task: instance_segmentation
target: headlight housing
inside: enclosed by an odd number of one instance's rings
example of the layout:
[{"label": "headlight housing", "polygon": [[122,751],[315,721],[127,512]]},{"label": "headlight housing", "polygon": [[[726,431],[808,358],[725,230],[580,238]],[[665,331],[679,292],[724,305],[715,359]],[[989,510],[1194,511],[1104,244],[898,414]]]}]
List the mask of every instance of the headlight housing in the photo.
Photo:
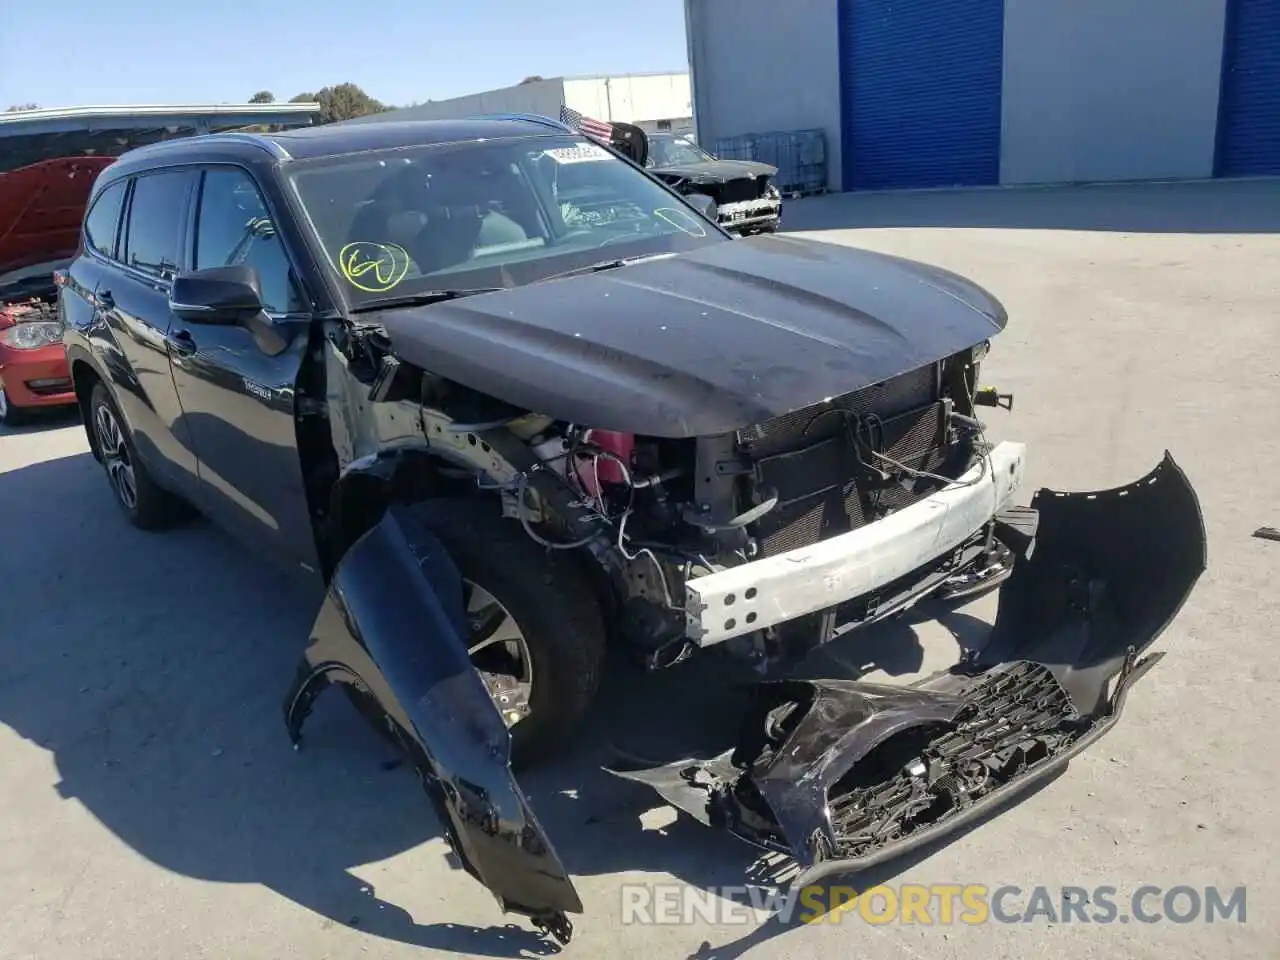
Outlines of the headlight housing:
[{"label": "headlight housing", "polygon": [[36,349],[61,342],[63,331],[62,323],[55,321],[18,322],[0,333],[0,341],[10,347],[18,349]]},{"label": "headlight housing", "polygon": [[766,185],[764,192],[764,197],[771,199],[781,199],[781,193],[774,181],[769,180]]}]

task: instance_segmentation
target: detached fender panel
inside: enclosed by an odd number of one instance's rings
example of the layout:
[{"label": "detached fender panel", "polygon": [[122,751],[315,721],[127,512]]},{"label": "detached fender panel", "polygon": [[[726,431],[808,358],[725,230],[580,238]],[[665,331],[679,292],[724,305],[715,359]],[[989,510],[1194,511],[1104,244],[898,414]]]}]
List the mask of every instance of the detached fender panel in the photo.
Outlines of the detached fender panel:
[{"label": "detached fender panel", "polygon": [[1163,462],[1144,478],[1123,487],[1090,493],[1037,492],[1030,508],[1040,518],[1034,541],[1021,543],[1022,557],[1002,589],[997,619],[987,646],[951,668],[905,688],[842,680],[797,680],[759,685],[735,749],[705,762],[692,759],[658,767],[618,763],[612,772],[650,785],[674,805],[764,848],[789,853],[804,868],[795,883],[810,883],[827,874],[863,869],[961,829],[1061,771],[1070,759],[1113,728],[1131,685],[1164,655],[1143,655],[1181,608],[1206,566],[1206,538],[1199,502],[1185,475],[1166,452]]},{"label": "detached fender panel", "polygon": [[335,682],[348,684],[371,700],[413,762],[450,843],[465,869],[493,892],[504,910],[523,914],[564,942],[572,930],[565,914],[583,912],[578,894],[509,770],[511,737],[468,657],[465,640],[468,634],[461,576],[441,544],[409,512],[394,504],[379,522],[352,546],[338,565],[285,707],[286,725],[296,746],[303,723],[321,689]]}]

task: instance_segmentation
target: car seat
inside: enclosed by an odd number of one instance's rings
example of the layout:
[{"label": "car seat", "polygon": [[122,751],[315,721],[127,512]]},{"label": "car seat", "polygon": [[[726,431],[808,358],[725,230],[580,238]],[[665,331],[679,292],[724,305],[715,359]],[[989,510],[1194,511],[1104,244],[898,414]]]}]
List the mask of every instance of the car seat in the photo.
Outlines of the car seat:
[{"label": "car seat", "polygon": [[433,174],[429,193],[434,202],[426,209],[426,222],[407,248],[423,273],[430,273],[458,266],[470,260],[480,248],[527,241],[527,232],[512,219],[493,210],[490,206],[498,199],[488,176]]}]

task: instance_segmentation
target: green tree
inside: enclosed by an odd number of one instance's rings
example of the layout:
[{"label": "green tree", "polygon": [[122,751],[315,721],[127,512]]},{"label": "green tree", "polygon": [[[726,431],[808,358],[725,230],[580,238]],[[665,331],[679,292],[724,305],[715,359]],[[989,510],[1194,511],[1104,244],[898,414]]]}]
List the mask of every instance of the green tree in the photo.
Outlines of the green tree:
[{"label": "green tree", "polygon": [[318,123],[329,123],[385,111],[391,108],[370,96],[357,85],[353,83],[343,83],[337,85],[324,87],[314,93],[301,93],[292,98],[290,102],[318,102],[321,108]]},{"label": "green tree", "polygon": [[519,85],[524,85],[545,80],[541,75],[531,75],[522,80]]},{"label": "green tree", "polygon": [[255,93],[250,97],[248,102],[252,104],[270,104],[275,102],[275,95],[271,92],[266,90],[262,90]]}]

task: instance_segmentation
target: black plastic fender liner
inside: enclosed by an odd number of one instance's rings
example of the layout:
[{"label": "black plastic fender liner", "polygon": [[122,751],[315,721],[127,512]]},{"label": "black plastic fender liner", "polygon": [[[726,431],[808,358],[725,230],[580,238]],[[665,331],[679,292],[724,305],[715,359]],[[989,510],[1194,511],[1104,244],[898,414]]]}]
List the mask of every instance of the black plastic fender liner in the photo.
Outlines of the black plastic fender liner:
[{"label": "black plastic fender liner", "polygon": [[736,748],[707,761],[688,759],[655,768],[624,762],[610,768],[617,775],[648,784],[675,806],[767,849],[790,853],[802,868],[797,884],[814,882],[825,875],[864,869],[946,836],[996,811],[1063,769],[1070,759],[1113,728],[1130,687],[1164,655],[1140,656],[1168,625],[1188,597],[1206,564],[1206,539],[1198,498],[1169,454],[1143,479],[1113,490],[1067,494],[1041,489],[1031,503],[1040,516],[1034,551],[1020,562],[1001,590],[999,610],[989,643],[977,656],[907,687],[839,680],[789,680],[758,685]]},{"label": "black plastic fender liner", "polygon": [[337,567],[285,707],[286,725],[296,746],[300,741],[301,727],[318,693],[332,682],[348,683],[371,699],[409,754],[453,848],[464,868],[492,891],[505,911],[523,914],[565,943],[573,930],[565,914],[583,912],[579,896],[509,769],[510,735],[469,658],[465,640],[468,634],[461,576],[442,545],[404,508],[393,504],[380,522],[352,546]]}]

